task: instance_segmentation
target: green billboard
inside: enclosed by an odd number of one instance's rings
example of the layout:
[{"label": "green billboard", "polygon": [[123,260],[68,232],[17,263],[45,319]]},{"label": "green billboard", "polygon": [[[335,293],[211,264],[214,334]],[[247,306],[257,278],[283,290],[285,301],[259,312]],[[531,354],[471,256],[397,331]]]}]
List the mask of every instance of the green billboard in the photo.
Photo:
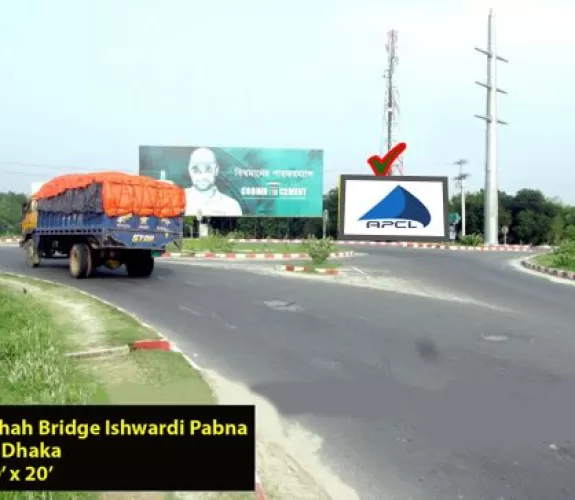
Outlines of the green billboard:
[{"label": "green billboard", "polygon": [[208,217],[321,217],[323,206],[323,150],[253,148],[185,147],[139,146],[139,175],[175,182],[186,189],[186,215]]}]

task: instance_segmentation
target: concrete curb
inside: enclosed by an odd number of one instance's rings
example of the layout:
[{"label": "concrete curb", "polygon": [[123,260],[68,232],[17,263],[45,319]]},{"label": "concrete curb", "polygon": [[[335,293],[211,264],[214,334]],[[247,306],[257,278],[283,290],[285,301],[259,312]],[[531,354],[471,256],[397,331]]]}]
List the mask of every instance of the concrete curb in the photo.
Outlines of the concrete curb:
[{"label": "concrete curb", "polygon": [[[305,253],[223,253],[201,252],[187,254],[166,252],[162,256],[162,258],[179,258],[202,259],[225,259],[248,260],[276,260],[299,259],[310,259],[309,254]],[[351,251],[347,251],[343,252],[335,252],[330,254],[330,258],[344,258],[357,256],[357,252]]]},{"label": "concrete curb", "polygon": [[[460,251],[486,251],[529,252],[549,250],[551,248],[547,246],[534,247],[526,245],[508,245],[486,246],[474,246],[476,247],[465,246],[449,245],[438,243],[400,242],[347,241],[342,240],[336,240],[332,243],[339,245],[380,246],[392,247],[438,249]],[[271,239],[267,240],[253,239],[238,239],[229,241],[240,243],[288,243],[299,244],[305,242],[305,240],[287,240]]]},{"label": "concrete curb", "polygon": [[575,281],[575,272],[567,271],[559,269],[542,266],[534,263],[529,260],[531,259],[525,259],[520,261],[521,265],[526,268],[533,271],[552,276],[572,281]]},{"label": "concrete curb", "polygon": [[143,340],[137,341],[133,343],[129,346],[131,350],[158,350],[165,351],[169,352],[174,350],[171,343],[167,340],[163,339],[153,339],[151,340]]},{"label": "concrete curb", "polygon": [[256,471],[255,478],[255,487],[256,499],[259,500],[266,500],[266,496],[263,487],[262,483]]},{"label": "concrete curb", "polygon": [[[549,250],[551,246],[540,246],[536,247],[524,245],[475,246],[477,247],[428,243],[408,242],[384,242],[362,241],[353,241],[335,240],[333,244],[340,245],[376,246],[409,248],[434,249],[457,251],[477,251],[500,252],[537,252]],[[309,258],[308,254],[303,253],[217,253],[205,252],[207,253],[196,253],[190,254],[188,258],[200,258],[213,259],[218,258],[241,259],[268,259],[272,260],[293,259],[300,259]],[[306,240],[287,240],[271,239],[267,240],[255,239],[239,239],[235,240],[231,239],[230,242],[245,243],[273,243],[278,244],[282,243],[301,244]],[[337,257],[341,258],[354,256],[356,252],[338,252],[332,254],[332,257]],[[0,238],[0,244],[18,244],[20,239],[6,238],[4,239]],[[179,258],[188,256],[181,253],[170,253],[168,252],[161,257]]]},{"label": "concrete curb", "polygon": [[289,265],[281,265],[275,266],[276,270],[284,272],[309,272],[326,275],[335,275],[340,274],[339,269],[333,268],[314,268],[307,266],[296,266],[288,264]]},{"label": "concrete curb", "polygon": [[74,358],[87,359],[99,359],[108,358],[116,356],[124,356],[130,354],[130,347],[126,345],[122,346],[109,348],[104,348],[87,351],[74,352],[65,354],[66,357]]},{"label": "concrete curb", "polygon": [[[129,346],[123,346],[115,349],[132,350],[140,348],[149,349],[159,348],[161,350],[179,353],[188,364],[192,368],[202,375],[204,371],[195,361],[178,348],[176,344],[170,341],[160,332],[155,329],[149,324],[143,321],[135,314],[108,301],[90,293],[72,286],[41,278],[37,278],[8,271],[1,271],[5,274],[19,278],[28,279],[64,287],[80,293],[110,307],[115,310],[124,314],[130,317],[140,325],[157,335],[161,339],[155,339],[138,341]],[[265,500],[264,490],[256,471],[256,488],[255,492],[257,500]]]},{"label": "concrete curb", "polygon": [[[192,368],[201,373],[203,370],[190,358],[185,354],[172,342],[164,338],[159,339],[153,339],[136,341],[129,346],[130,350],[159,350],[167,352],[177,352],[185,359]],[[257,500],[266,500],[264,489],[256,470],[255,475],[255,494]],[[136,320],[146,327],[151,328],[150,326],[142,322],[136,318]]]}]

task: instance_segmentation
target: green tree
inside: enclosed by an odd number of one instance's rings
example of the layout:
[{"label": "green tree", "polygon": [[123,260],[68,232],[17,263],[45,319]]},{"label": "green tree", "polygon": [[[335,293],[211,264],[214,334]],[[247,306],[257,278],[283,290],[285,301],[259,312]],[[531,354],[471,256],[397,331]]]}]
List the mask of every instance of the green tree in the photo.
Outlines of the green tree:
[{"label": "green tree", "polygon": [[22,215],[21,205],[27,198],[25,194],[12,192],[6,192],[0,193],[0,234],[16,234],[20,232],[20,226]]}]

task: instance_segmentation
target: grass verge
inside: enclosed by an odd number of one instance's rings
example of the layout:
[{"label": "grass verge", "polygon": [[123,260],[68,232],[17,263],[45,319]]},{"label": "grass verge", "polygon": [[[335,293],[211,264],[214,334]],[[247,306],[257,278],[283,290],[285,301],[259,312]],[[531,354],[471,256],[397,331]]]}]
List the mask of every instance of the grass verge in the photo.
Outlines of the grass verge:
[{"label": "grass verge", "polygon": [[543,254],[537,255],[530,261],[535,264],[546,267],[558,269],[573,272],[575,272],[575,262],[571,261],[561,262],[557,255],[553,253],[545,253]]},{"label": "grass verge", "polygon": [[306,249],[300,244],[292,243],[269,243],[263,242],[259,243],[239,242],[232,242],[224,238],[206,237],[207,238],[185,239],[182,242],[182,247],[178,248],[174,245],[169,245],[166,250],[170,252],[195,253],[202,252],[227,253],[307,253]]},{"label": "grass verge", "polygon": [[[151,330],[141,325],[133,318],[74,289],[0,272],[0,395],[0,404],[216,404],[213,393],[200,374],[191,368],[179,353],[158,351],[137,351],[127,356],[94,361],[66,357],[64,353],[90,350],[95,348],[120,346],[135,340],[158,337]],[[197,494],[154,493],[4,492],[2,498],[17,500],[31,499],[62,500],[105,500],[128,499],[170,500],[176,498],[203,498],[244,500],[253,499],[253,493]]]}]

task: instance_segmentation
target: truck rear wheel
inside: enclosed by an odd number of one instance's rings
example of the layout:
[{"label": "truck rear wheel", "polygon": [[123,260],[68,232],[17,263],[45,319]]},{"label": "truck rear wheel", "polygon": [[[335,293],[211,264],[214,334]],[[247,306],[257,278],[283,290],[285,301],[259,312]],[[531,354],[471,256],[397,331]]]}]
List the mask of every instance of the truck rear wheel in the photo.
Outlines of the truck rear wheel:
[{"label": "truck rear wheel", "polygon": [[40,258],[36,247],[33,239],[29,239],[24,243],[24,247],[26,256],[26,262],[29,267],[35,268],[39,266],[40,262]]},{"label": "truck rear wheel", "polygon": [[127,259],[125,263],[127,271],[129,277],[149,277],[152,273],[154,269],[154,259],[152,256],[151,252],[147,251],[132,255]]},{"label": "truck rear wheel", "polygon": [[77,243],[72,246],[70,254],[70,259],[69,268],[71,276],[77,279],[88,277],[91,273],[92,269],[91,249],[85,243]]}]

